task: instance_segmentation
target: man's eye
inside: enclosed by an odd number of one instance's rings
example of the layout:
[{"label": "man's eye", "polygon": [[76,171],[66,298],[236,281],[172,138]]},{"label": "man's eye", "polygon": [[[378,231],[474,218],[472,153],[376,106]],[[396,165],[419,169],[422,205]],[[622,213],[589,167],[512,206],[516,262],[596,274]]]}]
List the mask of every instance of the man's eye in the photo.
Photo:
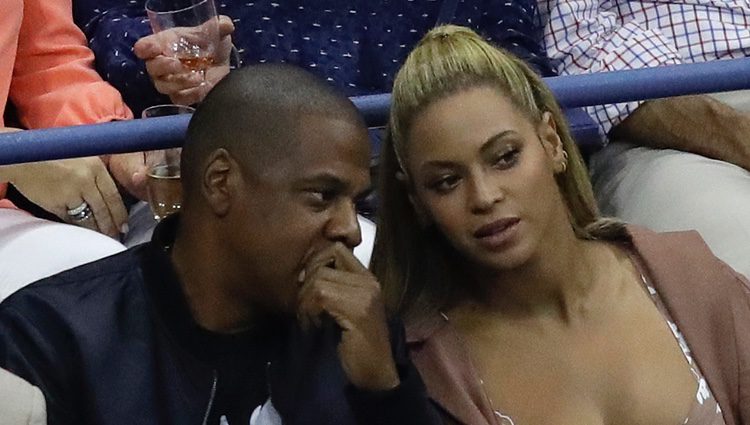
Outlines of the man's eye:
[{"label": "man's eye", "polygon": [[333,200],[337,195],[336,191],[332,190],[320,189],[312,189],[307,191],[310,197],[315,201],[321,203],[327,203]]},{"label": "man's eye", "polygon": [[447,193],[456,187],[460,181],[459,176],[453,175],[446,175],[438,178],[433,181],[428,185],[430,189],[442,194]]}]

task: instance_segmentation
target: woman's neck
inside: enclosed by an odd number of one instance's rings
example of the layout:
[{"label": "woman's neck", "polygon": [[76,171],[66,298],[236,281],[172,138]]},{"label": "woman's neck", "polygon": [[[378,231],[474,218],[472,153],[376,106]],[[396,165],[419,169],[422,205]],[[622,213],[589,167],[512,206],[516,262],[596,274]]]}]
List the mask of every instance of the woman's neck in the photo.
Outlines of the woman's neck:
[{"label": "woman's neck", "polygon": [[569,324],[588,315],[591,310],[601,305],[599,301],[604,295],[601,283],[606,275],[617,275],[615,248],[605,243],[577,239],[571,231],[570,235],[559,235],[556,240],[545,239],[544,246],[537,254],[522,266],[515,269],[498,272],[481,271],[474,274],[476,291],[457,310],[465,309],[490,316],[499,314],[504,317],[529,318],[545,318]]}]

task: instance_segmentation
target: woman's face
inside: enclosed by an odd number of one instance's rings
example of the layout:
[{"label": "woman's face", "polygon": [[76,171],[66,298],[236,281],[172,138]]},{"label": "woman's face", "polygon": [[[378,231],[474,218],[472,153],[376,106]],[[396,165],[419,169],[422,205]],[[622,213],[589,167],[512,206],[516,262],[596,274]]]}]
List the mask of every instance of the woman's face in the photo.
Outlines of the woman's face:
[{"label": "woman's face", "polygon": [[563,170],[562,146],[550,115],[545,113],[542,123],[535,125],[495,88],[478,87],[462,91],[433,103],[417,116],[410,131],[406,155],[406,166],[413,183],[411,197],[418,214],[436,225],[459,252],[473,263],[499,271],[517,268],[538,255],[548,237],[570,229],[567,211],[553,174]]}]

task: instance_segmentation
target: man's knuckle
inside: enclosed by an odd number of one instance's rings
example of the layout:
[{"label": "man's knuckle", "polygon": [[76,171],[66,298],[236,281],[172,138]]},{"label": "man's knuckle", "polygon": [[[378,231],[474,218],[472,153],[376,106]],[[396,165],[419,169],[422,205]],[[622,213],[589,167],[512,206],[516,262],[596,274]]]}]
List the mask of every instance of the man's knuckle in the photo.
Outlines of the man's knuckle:
[{"label": "man's knuckle", "polygon": [[318,287],[317,286],[314,290],[314,299],[319,303],[323,303],[328,300],[329,294],[326,288]]}]

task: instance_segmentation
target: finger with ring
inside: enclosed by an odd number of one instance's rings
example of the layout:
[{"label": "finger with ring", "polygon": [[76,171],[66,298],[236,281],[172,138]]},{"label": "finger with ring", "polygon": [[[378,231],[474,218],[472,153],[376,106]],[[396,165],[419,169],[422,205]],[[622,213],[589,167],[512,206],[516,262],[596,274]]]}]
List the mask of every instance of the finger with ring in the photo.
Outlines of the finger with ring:
[{"label": "finger with ring", "polygon": [[72,221],[82,221],[92,217],[93,213],[92,209],[90,207],[87,202],[83,201],[81,204],[76,207],[67,210],[67,214]]}]

